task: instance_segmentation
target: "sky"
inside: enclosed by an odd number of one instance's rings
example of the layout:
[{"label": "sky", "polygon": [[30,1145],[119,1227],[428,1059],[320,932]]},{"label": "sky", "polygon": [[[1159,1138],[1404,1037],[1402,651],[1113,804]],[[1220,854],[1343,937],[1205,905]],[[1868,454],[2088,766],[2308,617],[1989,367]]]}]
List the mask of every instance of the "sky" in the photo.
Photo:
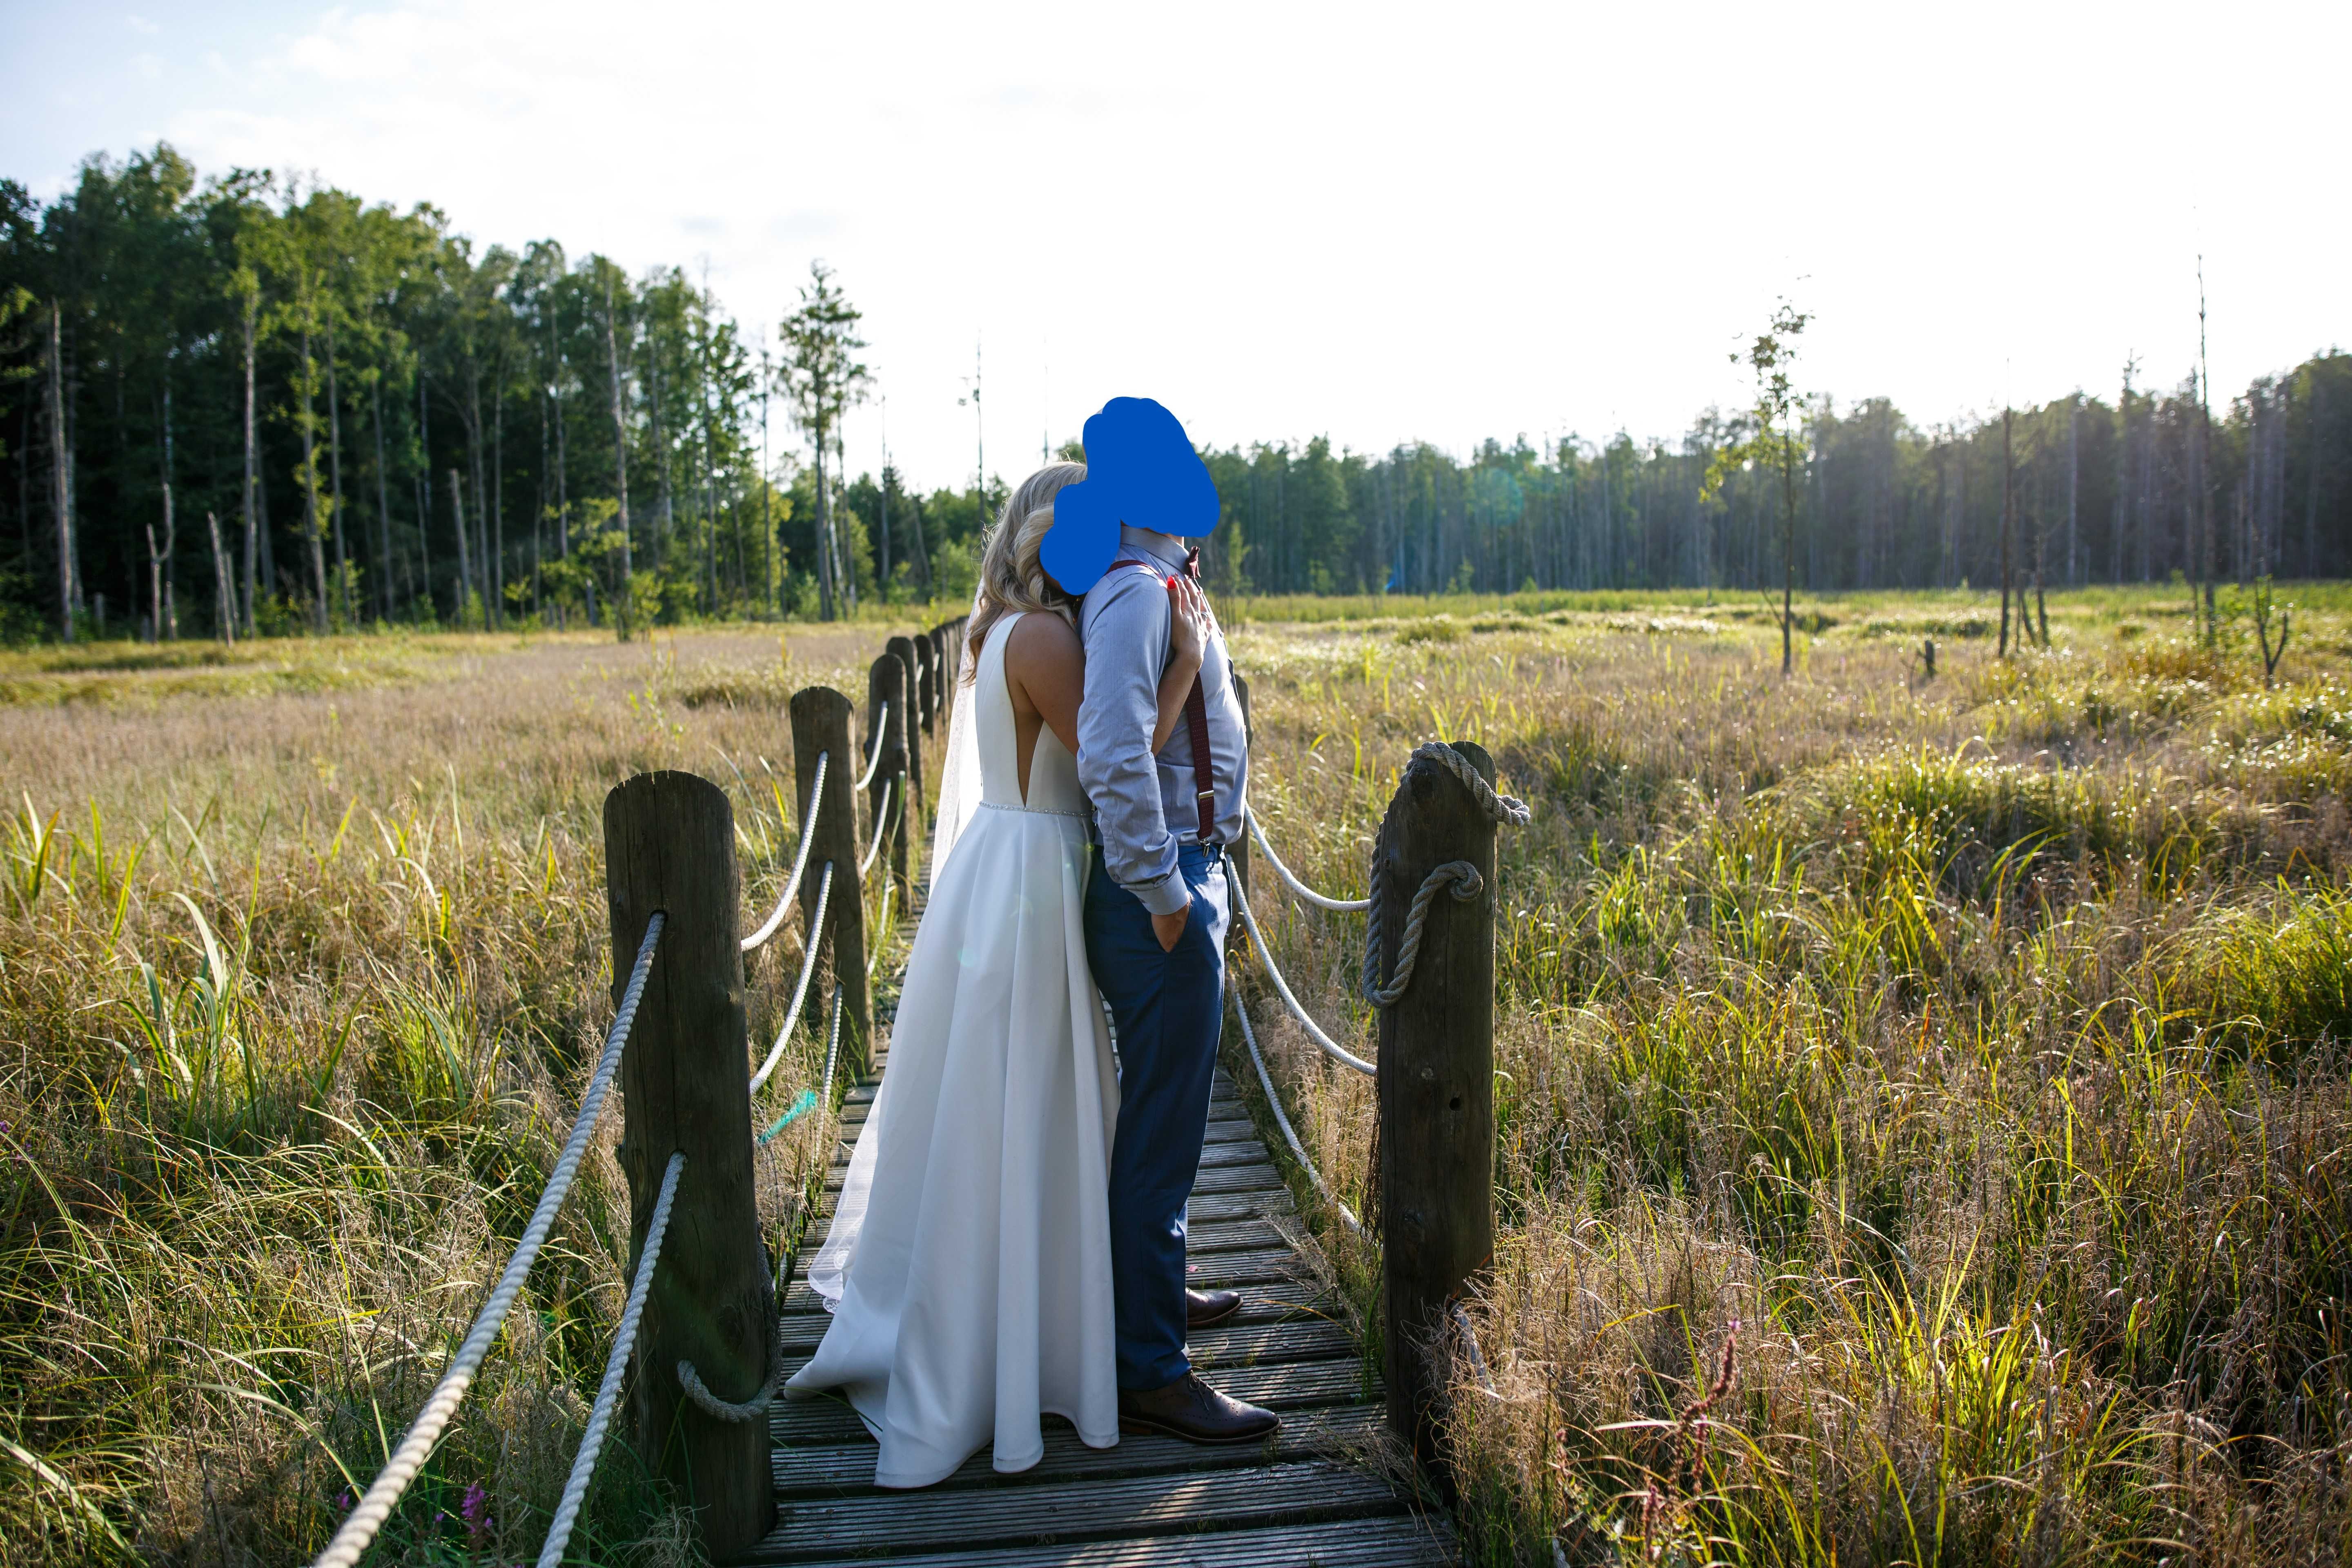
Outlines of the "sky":
[{"label": "sky", "polygon": [[2196,363],[2200,253],[2217,394],[2352,339],[2352,204],[2342,200],[2340,104],[2352,18],[2348,5],[933,5],[428,0],[350,5],[142,0],[144,9],[0,0],[14,89],[0,103],[0,174],[54,195],[84,156],[172,142],[209,174],[237,164],[304,174],[399,207],[429,201],[482,245],[557,237],[571,254],[687,268],[754,334],[772,331],[821,258],[863,310],[877,395],[846,427],[853,470],[891,458],[918,485],[961,484],[977,466],[1015,479],[1111,395],[1156,396],[1205,445],[1326,437],[1360,452],[1421,439],[1462,453],[1485,437],[1675,437],[1706,405],[1738,406],[1752,388],[1732,359],[1785,294],[1815,318],[1803,338],[1799,385],[1847,403],[1885,395],[1922,426],[2116,384],[2132,355],[2143,384],[2178,384]]}]

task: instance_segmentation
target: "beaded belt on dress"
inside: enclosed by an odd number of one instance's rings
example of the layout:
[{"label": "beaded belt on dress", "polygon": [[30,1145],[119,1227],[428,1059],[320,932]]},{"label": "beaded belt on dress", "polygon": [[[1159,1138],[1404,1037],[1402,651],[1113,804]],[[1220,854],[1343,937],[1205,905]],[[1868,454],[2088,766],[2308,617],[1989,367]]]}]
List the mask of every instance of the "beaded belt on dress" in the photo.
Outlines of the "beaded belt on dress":
[{"label": "beaded belt on dress", "polygon": [[1083,811],[1071,811],[1014,804],[983,801],[978,803],[982,808],[1004,811],[1054,816],[1086,820],[1088,814]]}]

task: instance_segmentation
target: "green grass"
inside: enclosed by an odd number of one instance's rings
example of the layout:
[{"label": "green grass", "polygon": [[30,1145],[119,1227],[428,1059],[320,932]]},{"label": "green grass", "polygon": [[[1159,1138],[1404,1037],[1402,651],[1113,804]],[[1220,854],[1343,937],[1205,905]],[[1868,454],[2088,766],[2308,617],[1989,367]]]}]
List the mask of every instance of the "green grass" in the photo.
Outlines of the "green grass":
[{"label": "green grass", "polygon": [[[772,901],[795,847],[789,731],[773,694],[815,682],[859,691],[877,630],[717,630],[620,647],[586,636],[346,638],[214,649],[110,647],[8,656],[7,680],[110,683],[86,701],[0,704],[0,1563],[57,1565],[138,1561],[274,1564],[308,1560],[406,1427],[525,1224],[570,1124],[611,1012],[600,812],[604,791],[634,771],[686,766],[719,781],[733,795],[747,908]],[[626,1193],[611,1153],[621,1116],[610,1109],[577,1185],[467,1405],[369,1561],[499,1565],[535,1555],[611,1342],[629,1240]],[[691,1560],[684,1522],[623,1436],[604,1457],[572,1560],[654,1564]],[[760,1155],[760,1211],[772,1247],[794,1240],[830,1146],[831,1116],[807,1117]],[[748,964],[750,1026],[763,1047],[787,1001],[800,955],[789,933]],[[762,1094],[762,1124],[814,1082],[821,1046],[804,1032]]]},{"label": "green grass", "polygon": [[[1808,595],[1789,680],[1770,613],[1750,595],[1252,601],[1223,606],[1255,703],[1254,801],[1285,857],[1314,885],[1353,895],[1402,759],[1431,736],[1480,741],[1537,816],[1497,847],[1496,1251],[1470,1303],[1499,1399],[1449,1360],[1462,1533],[1477,1563],[2203,1563],[2342,1561],[2352,1528],[2352,1392],[2341,1328],[2352,1288],[2352,587],[2298,584],[2295,638],[2273,687],[2234,620],[2216,649],[2193,646],[2179,586],[2053,595],[2051,649],[1995,659],[1982,594]],[[882,622],[840,629],[711,626],[623,647],[583,635],[363,637],[212,648],[37,650],[0,659],[0,1153],[10,1163],[0,1257],[0,1558],[34,1563],[301,1561],[415,1409],[539,1192],[609,1008],[598,812],[604,790],[638,769],[689,767],[734,797],[749,910],[772,899],[793,845],[784,697],[818,681],[860,695]],[[467,1411],[385,1540],[384,1562],[502,1564],[534,1552],[620,1304],[626,1199],[608,1154],[614,1120]],[[1343,1199],[1368,1212],[1372,1088],[1317,1053],[1242,963],[1237,970],[1302,1140]],[[1354,988],[1361,921],[1296,908],[1264,881],[1256,908],[1293,987],[1343,1038],[1369,1033]],[[616,1446],[577,1554],[597,1562],[683,1561],[680,1516]],[[810,1118],[762,1162],[762,1224],[788,1237],[831,1132]],[[1376,1354],[1379,1254],[1323,1214],[1302,1178],[1293,1187]],[[774,1026],[796,954],[754,961],[752,1033]],[[771,1119],[817,1070],[803,1047],[766,1091]],[[1704,1416],[1685,1419],[1730,1344],[1732,1377]],[[463,1499],[478,1485],[492,1525],[468,1528]]]},{"label": "green grass", "polygon": [[[2352,1128],[2352,821],[2345,814],[2345,589],[2298,586],[2297,639],[2273,690],[2247,646],[2189,647],[2179,589],[2053,596],[2053,650],[1997,661],[1989,639],[1940,630],[1982,614],[1974,595],[1879,595],[1828,599],[1786,682],[1771,621],[1674,601],[1591,614],[1449,608],[1454,636],[1408,641],[1395,621],[1246,626],[1237,655],[1253,675],[1259,809],[1283,854],[1313,885],[1351,893],[1402,757],[1430,735],[1479,740],[1538,815],[1498,843],[1497,1251],[1473,1310],[1502,1397],[1487,1397],[1453,1349],[1453,1444],[1472,1560],[1488,1563],[1659,1562],[1999,1563],[2339,1562],[2352,1540],[2352,1389],[2337,1326],[2352,1292],[2352,1189],[2338,1173]],[[1255,984],[1253,1008],[1308,1148],[1349,1203],[1364,1206],[1372,1104],[1362,1082],[1328,1065]],[[1358,927],[1261,896],[1276,958],[1318,1017],[1363,1025],[1349,987]],[[1377,1322],[1376,1253],[1318,1215],[1318,1231],[1367,1321]],[[1731,1342],[1734,1375],[1704,1420],[1684,1421]],[[1948,639],[1933,682],[1911,656],[1924,635]],[[1703,616],[1725,631],[1654,633],[1645,623]]]}]

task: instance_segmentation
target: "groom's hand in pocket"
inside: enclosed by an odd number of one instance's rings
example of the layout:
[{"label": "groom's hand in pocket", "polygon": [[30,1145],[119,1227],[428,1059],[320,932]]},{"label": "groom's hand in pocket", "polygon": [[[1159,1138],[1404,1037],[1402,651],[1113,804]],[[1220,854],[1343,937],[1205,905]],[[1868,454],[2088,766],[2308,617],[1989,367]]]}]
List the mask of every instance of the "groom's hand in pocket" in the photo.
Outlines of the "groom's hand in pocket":
[{"label": "groom's hand in pocket", "polygon": [[1191,910],[1189,901],[1185,907],[1167,914],[1153,914],[1151,918],[1154,933],[1163,952],[1172,952],[1186,930]]}]

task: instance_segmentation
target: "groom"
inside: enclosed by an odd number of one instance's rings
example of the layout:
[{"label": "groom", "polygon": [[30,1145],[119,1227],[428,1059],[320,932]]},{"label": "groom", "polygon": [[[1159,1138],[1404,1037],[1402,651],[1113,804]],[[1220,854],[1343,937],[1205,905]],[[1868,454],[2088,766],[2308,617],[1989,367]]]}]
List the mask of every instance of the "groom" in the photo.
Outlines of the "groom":
[{"label": "groom", "polygon": [[1120,1103],[1108,1183],[1121,1431],[1163,1434],[1206,1444],[1259,1440],[1279,1426],[1275,1414],[1222,1394],[1192,1372],[1186,1331],[1229,1319],[1241,1309],[1238,1294],[1186,1288],[1186,1206],[1202,1153],[1223,1011],[1223,943],[1230,916],[1225,848],[1243,834],[1248,754],[1223,633],[1213,625],[1183,721],[1156,756],[1151,749],[1159,688],[1171,643],[1171,579],[1197,573],[1198,552],[1182,542],[1212,531],[1220,510],[1213,482],[1174,416],[1151,400],[1116,398],[1086,424],[1087,479],[1057,494],[1055,521],[1042,551],[1047,569],[1065,585],[1086,582],[1079,622],[1087,661],[1078,721],[1077,771],[1095,813],[1096,864],[1087,878],[1084,920],[1089,964],[1117,1023]]}]

